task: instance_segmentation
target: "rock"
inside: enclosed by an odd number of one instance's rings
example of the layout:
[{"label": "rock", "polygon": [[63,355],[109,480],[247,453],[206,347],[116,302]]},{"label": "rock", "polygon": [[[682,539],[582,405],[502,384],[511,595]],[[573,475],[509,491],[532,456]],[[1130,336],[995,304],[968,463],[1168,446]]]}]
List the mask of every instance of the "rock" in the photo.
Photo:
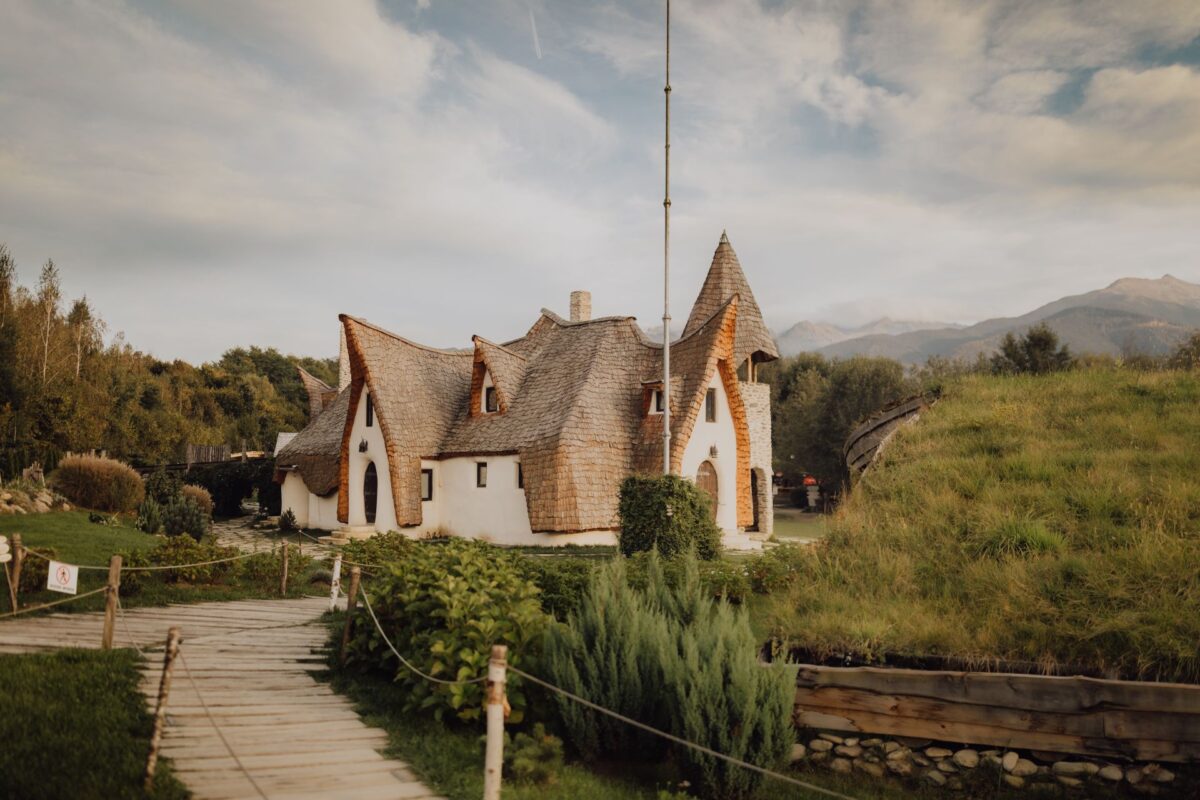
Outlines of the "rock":
[{"label": "rock", "polygon": [[846,738],[843,743],[849,746],[857,746],[860,740],[857,738]]},{"label": "rock", "polygon": [[934,769],[926,772],[924,776],[928,782],[936,786],[944,786],[948,780],[939,770]]},{"label": "rock", "polygon": [[1060,761],[1054,763],[1052,767],[1053,774],[1057,776],[1074,777],[1089,777],[1096,774],[1099,770],[1098,766],[1089,762],[1074,762]]},{"label": "rock", "polygon": [[1033,762],[1027,759],[1019,758],[1017,762],[1009,772],[1018,777],[1027,777],[1037,773],[1037,765]]},{"label": "rock", "polygon": [[1009,774],[1004,774],[1002,778],[1005,784],[1013,788],[1022,788],[1025,784],[1025,780],[1024,778]]},{"label": "rock", "polygon": [[888,741],[883,744],[883,750],[886,754],[890,754],[899,750],[902,749],[902,745],[895,741]]},{"label": "rock", "polygon": [[870,763],[880,763],[881,760],[878,755],[868,751],[863,754],[862,759]]},{"label": "rock", "polygon": [[23,515],[27,513],[25,509],[19,506],[15,505],[11,506],[13,513]]},{"label": "rock", "polygon": [[945,773],[950,774],[956,773],[959,769],[949,760],[944,760],[937,762],[937,769]]},{"label": "rock", "polygon": [[927,767],[931,765],[932,761],[919,754],[913,753],[911,757],[913,762],[923,767]]},{"label": "rock", "polygon": [[884,774],[884,768],[878,764],[865,761],[860,759],[853,762],[854,769],[876,778],[882,778]]},{"label": "rock", "polygon": [[806,747],[800,743],[794,743],[790,757],[791,762],[796,762],[804,759],[807,753]]},{"label": "rock", "polygon": [[0,494],[0,502],[7,503],[11,501],[13,497],[12,493],[6,491],[1,493]]},{"label": "rock", "polygon": [[954,753],[953,758],[954,763],[961,767],[968,769],[973,769],[978,766],[980,758],[978,753],[971,749],[962,749]]},{"label": "rock", "polygon": [[882,739],[876,738],[870,738],[864,740],[860,742],[861,746],[868,748],[881,746],[884,743]]},{"label": "rock", "polygon": [[53,496],[49,492],[43,491],[37,494],[35,499],[47,505],[53,504]]},{"label": "rock", "polygon": [[897,736],[895,739],[902,744],[912,749],[924,748],[931,744],[931,740],[927,739]]},{"label": "rock", "polygon": [[841,737],[831,734],[826,733],[822,733],[818,736],[824,740],[834,744],[843,744],[845,740]]},{"label": "rock", "polygon": [[808,758],[809,763],[820,763],[828,760],[831,754],[827,752],[813,752]]},{"label": "rock", "polygon": [[887,770],[900,777],[906,777],[912,774],[913,768],[911,762],[904,760],[890,760],[886,762]]},{"label": "rock", "polygon": [[952,751],[939,747],[929,747],[924,752],[925,755],[930,758],[935,760],[947,758],[953,755]]},{"label": "rock", "polygon": [[63,501],[61,505],[61,510],[65,512],[73,510],[73,508],[69,502]]},{"label": "rock", "polygon": [[1097,774],[1102,779],[1110,781],[1121,781],[1124,777],[1124,772],[1120,766],[1110,764],[1100,769]]},{"label": "rock", "polygon": [[1016,766],[1019,760],[1019,757],[1017,753],[1010,751],[1003,754],[1001,760],[1001,764],[1004,770],[1011,773]]},{"label": "rock", "polygon": [[39,499],[34,501],[33,508],[34,513],[47,513],[51,510],[49,505],[41,500]]},{"label": "rock", "polygon": [[1156,764],[1151,764],[1146,767],[1145,772],[1145,777],[1156,783],[1169,783],[1173,781],[1175,777],[1174,773]]},{"label": "rock", "polygon": [[1059,783],[1070,788],[1074,788],[1082,786],[1084,782],[1082,779],[1065,775],[1056,775],[1057,779]]},{"label": "rock", "polygon": [[1125,772],[1125,780],[1134,785],[1139,783],[1143,780],[1144,774],[1143,770],[1139,768],[1131,768]]},{"label": "rock", "polygon": [[836,754],[850,758],[857,758],[863,754],[863,749],[856,745],[839,745],[833,749]]},{"label": "rock", "polygon": [[947,782],[946,787],[951,790],[956,791],[963,791],[964,785],[961,779],[956,777],[950,777]]},{"label": "rock", "polygon": [[834,744],[824,739],[814,739],[809,742],[809,748],[815,752],[826,752],[832,750]]},{"label": "rock", "polygon": [[830,764],[830,769],[835,772],[840,773],[849,773],[853,768],[853,764],[849,759],[843,758],[834,758]]},{"label": "rock", "polygon": [[900,748],[887,753],[886,759],[890,761],[897,760],[907,760],[911,753],[912,752],[904,748]]}]

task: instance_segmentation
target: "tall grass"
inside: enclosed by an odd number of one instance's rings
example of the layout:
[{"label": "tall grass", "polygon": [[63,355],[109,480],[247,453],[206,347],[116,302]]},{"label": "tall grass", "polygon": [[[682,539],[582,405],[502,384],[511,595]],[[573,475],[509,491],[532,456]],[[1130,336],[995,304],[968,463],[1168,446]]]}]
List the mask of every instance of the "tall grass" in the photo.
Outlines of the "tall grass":
[{"label": "tall grass", "polygon": [[892,654],[953,657],[966,663],[1031,662],[1047,670],[1083,667],[1100,674],[1200,682],[1200,374],[1175,372],[1146,373],[1107,368],[1031,377],[968,376],[953,384],[917,424],[900,429],[876,465],[865,473],[831,524],[830,536],[799,559],[800,578],[789,590],[766,599],[758,610],[769,631],[815,653],[852,653],[869,658]]}]

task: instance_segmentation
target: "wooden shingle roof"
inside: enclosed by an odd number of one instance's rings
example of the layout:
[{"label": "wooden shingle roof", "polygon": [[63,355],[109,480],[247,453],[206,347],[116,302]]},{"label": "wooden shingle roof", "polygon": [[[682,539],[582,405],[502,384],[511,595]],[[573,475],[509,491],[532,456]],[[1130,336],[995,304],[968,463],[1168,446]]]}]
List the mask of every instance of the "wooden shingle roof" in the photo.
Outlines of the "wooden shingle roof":
[{"label": "wooden shingle roof", "polygon": [[683,337],[688,337],[732,297],[736,295],[740,297],[736,337],[734,349],[735,361],[739,364],[750,356],[757,362],[779,359],[779,351],[765,322],[727,235],[723,232],[705,280],[684,328]]}]

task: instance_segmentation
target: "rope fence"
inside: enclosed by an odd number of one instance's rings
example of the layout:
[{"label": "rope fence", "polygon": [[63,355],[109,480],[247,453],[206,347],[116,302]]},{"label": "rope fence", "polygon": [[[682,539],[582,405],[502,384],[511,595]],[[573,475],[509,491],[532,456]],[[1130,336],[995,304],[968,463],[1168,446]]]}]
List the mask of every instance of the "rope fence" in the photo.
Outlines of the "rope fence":
[{"label": "rope fence", "polygon": [[[178,570],[238,561],[254,557],[263,553],[244,553],[237,556],[187,564],[175,565],[127,566],[122,567],[123,572],[144,571]],[[82,565],[72,565],[82,570],[108,571],[110,566]],[[54,560],[27,548],[24,553],[48,562]],[[262,551],[266,553],[271,551]]]}]

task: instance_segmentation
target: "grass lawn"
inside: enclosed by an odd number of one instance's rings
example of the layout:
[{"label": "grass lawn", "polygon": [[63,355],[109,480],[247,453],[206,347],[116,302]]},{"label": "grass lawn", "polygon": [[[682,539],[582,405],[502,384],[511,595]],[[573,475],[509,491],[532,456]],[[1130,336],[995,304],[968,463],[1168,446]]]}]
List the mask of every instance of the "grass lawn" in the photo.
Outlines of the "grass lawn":
[{"label": "grass lawn", "polygon": [[[0,675],[4,686],[0,694],[0,793],[0,797],[27,800],[74,798],[81,800],[113,800],[148,797],[141,788],[153,720],[138,689],[137,657],[130,650],[98,651],[67,650],[52,654],[0,655]],[[159,760],[152,798],[184,798],[189,795],[171,773],[168,762]]]},{"label": "grass lawn", "polygon": [[[87,510],[0,517],[0,533],[10,538],[15,531],[21,533],[24,545],[31,548],[50,547],[57,551],[59,560],[80,565],[106,566],[113,552],[149,551],[164,540],[135,529],[131,517],[118,517],[119,525],[109,526],[89,522]],[[122,595],[121,604],[126,607],[165,605],[171,603],[233,600],[256,597],[279,597],[277,581],[255,582],[236,579],[214,585],[167,583],[161,577],[162,573],[142,573],[141,590],[134,594]],[[294,597],[329,590],[310,587],[308,580],[322,565],[314,564],[301,574],[295,574],[289,581],[289,596]],[[105,602],[104,594],[97,595],[56,607],[53,612],[73,612],[103,610]],[[102,587],[107,579],[107,570],[81,570],[77,587],[80,594]],[[69,596],[43,589],[34,593],[23,593],[20,598],[22,608],[65,598]],[[7,589],[0,592],[0,610],[9,611]],[[275,542],[264,537],[265,544]]]},{"label": "grass lawn", "polygon": [[788,506],[775,507],[773,535],[775,541],[782,543],[806,543],[818,540],[826,534],[826,515],[818,513],[810,513]]},{"label": "grass lawn", "polygon": [[851,654],[874,661],[892,655],[940,661],[948,666],[1023,668],[1190,682],[1200,681],[1200,458],[1200,373],[1143,372],[1111,368],[1078,370],[1042,376],[972,376],[949,383],[942,397],[917,423],[899,429],[877,463],[867,470],[829,523],[829,532],[817,546],[796,550],[791,586],[754,601],[757,628],[812,656]]}]

